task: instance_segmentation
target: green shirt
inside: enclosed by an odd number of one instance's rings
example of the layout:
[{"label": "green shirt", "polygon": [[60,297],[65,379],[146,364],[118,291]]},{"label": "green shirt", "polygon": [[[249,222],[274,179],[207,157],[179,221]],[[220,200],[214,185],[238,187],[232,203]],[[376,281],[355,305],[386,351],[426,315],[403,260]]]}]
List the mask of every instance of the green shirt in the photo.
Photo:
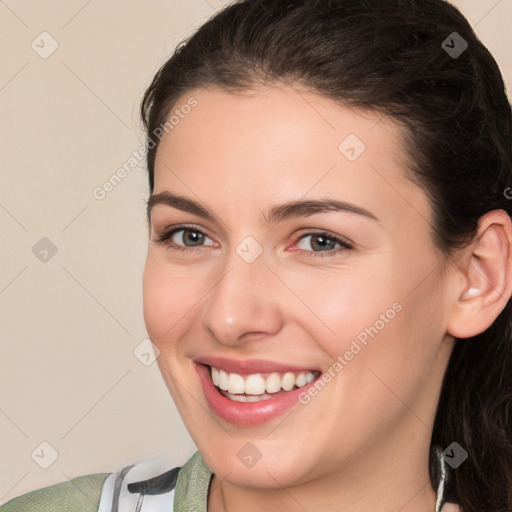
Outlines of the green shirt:
[{"label": "green shirt", "polygon": [[[112,473],[102,473],[76,477],[69,481],[42,488],[19,496],[0,506],[0,512],[98,512],[101,494],[104,482]],[[193,510],[200,512],[207,512],[207,501],[209,484],[213,475],[198,451],[186,463],[180,470],[174,491],[174,512],[189,512]]]}]

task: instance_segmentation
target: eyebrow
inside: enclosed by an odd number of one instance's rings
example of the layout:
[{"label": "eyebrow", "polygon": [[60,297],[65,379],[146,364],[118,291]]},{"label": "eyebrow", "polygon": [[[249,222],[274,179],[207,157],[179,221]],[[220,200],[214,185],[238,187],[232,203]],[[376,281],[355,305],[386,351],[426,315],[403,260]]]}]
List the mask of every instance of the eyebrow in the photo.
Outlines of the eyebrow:
[{"label": "eyebrow", "polygon": [[[314,214],[330,212],[341,212],[357,214],[379,222],[379,220],[375,215],[368,210],[359,206],[343,201],[331,199],[323,199],[321,200],[298,200],[272,206],[267,215],[262,215],[263,222],[267,224],[273,224],[290,218],[301,217],[306,217]],[[216,217],[208,208],[188,198],[166,191],[160,193],[151,195],[147,203],[147,216],[150,221],[152,208],[159,204],[172,207],[208,220],[214,220]]]}]

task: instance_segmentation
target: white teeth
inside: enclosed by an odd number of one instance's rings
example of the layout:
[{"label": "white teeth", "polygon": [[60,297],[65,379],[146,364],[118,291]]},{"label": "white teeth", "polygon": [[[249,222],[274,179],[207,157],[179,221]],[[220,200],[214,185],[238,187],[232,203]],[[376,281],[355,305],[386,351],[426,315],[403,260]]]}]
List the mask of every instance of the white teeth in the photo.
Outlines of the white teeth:
[{"label": "white teeth", "polygon": [[245,386],[243,377],[237,374],[232,373],[229,375],[228,388],[228,392],[232,394],[243,394]]},{"label": "white teeth", "polygon": [[211,372],[212,380],[215,386],[218,386],[219,384],[219,370],[213,367],[211,367]]},{"label": "white teeth", "polygon": [[294,387],[296,378],[295,379],[295,375],[291,372],[287,372],[283,377],[281,386],[285,391],[289,391]]},{"label": "white teeth", "polygon": [[266,391],[269,393],[273,393],[278,392],[281,388],[281,379],[278,373],[272,373],[267,377],[266,382]]},{"label": "white teeth", "polygon": [[228,398],[234,401],[243,402],[255,402],[263,400],[271,399],[273,397],[272,396],[265,394],[258,396],[254,395],[236,394],[230,394],[229,393]]},{"label": "white teeth", "polygon": [[245,383],[245,391],[242,391],[242,393],[253,395],[262,395],[265,391],[265,384],[266,386],[265,379],[259,374],[253,374],[255,375],[250,375],[246,378]]},{"label": "white teeth", "polygon": [[218,387],[223,390],[227,391],[229,386],[229,378],[227,373],[223,370],[219,370],[219,380]]},{"label": "white teeth", "polygon": [[296,387],[301,387],[305,385],[307,382],[305,373],[302,373],[297,376],[295,383],[298,386]]},{"label": "white teeth", "polygon": [[211,377],[214,385],[229,393],[231,399],[238,401],[253,401],[272,398],[271,394],[277,393],[282,390],[287,391],[291,391],[295,387],[299,388],[313,381],[320,372],[299,372],[301,373],[288,372],[281,374],[275,372],[268,374],[266,378],[260,374],[253,374],[244,376],[234,373],[228,373],[223,370],[211,367]]}]

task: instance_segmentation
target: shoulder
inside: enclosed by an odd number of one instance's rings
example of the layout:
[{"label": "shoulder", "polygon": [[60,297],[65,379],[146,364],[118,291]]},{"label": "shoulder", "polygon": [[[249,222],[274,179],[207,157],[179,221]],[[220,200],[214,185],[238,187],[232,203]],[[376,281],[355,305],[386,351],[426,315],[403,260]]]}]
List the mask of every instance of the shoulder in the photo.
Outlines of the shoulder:
[{"label": "shoulder", "polygon": [[100,473],[76,477],[71,480],[32,491],[17,497],[0,506],[0,512],[70,512],[74,511],[87,512],[109,512],[114,511],[127,512],[151,510],[158,511],[162,510],[172,511],[173,505],[174,491],[180,467],[169,468],[161,458],[141,461],[125,467],[114,473]]},{"label": "shoulder", "polygon": [[103,485],[111,473],[100,473],[76,477],[66,482],[60,483],[32,491],[17,497],[0,506],[0,512],[67,512],[73,510],[79,510],[83,512],[97,512]]}]

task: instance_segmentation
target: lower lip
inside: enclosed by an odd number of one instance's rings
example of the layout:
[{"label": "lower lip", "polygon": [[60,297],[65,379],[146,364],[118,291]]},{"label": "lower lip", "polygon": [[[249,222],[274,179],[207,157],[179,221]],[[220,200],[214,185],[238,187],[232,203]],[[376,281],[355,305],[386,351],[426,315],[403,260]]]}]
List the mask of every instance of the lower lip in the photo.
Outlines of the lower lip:
[{"label": "lower lip", "polygon": [[269,399],[256,402],[238,402],[230,400],[221,394],[211,379],[209,366],[201,364],[195,363],[196,371],[198,372],[206,399],[212,411],[222,419],[230,423],[240,425],[253,425],[269,421],[281,415],[298,403],[298,398],[299,394],[305,391],[310,387],[314,385],[317,379],[307,385]]}]

